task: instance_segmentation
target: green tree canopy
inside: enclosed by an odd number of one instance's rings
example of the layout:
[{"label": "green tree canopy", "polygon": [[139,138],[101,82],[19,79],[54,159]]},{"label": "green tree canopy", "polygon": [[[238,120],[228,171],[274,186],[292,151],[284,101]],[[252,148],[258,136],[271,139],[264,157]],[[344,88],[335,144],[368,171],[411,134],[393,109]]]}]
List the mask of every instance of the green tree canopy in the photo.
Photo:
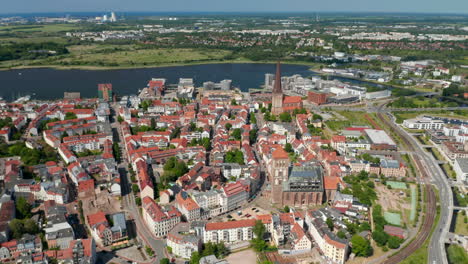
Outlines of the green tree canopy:
[{"label": "green tree canopy", "polygon": [[354,235],[351,239],[352,248],[352,252],[357,255],[355,256],[367,257],[371,256],[373,254],[373,250],[368,240],[358,235]]}]

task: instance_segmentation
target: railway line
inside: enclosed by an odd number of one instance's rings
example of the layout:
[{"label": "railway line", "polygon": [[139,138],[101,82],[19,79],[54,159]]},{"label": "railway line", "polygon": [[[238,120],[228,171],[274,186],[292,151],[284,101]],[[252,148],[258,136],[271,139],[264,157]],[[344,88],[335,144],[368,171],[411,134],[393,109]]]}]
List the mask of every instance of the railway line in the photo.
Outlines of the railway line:
[{"label": "railway line", "polygon": [[431,184],[430,183],[429,175],[426,168],[417,153],[417,148],[415,148],[413,144],[399,129],[394,123],[388,121],[385,117],[383,113],[379,112],[377,116],[382,122],[393,130],[399,136],[410,152],[413,152],[410,155],[416,164],[417,169],[420,173],[420,177],[424,184],[426,196],[425,203],[426,212],[422,226],[414,239],[402,249],[382,263],[387,264],[393,264],[398,263],[409,257],[411,255],[417,250],[422,247],[426,240],[430,238],[431,232],[436,215],[436,211],[437,203],[435,194]]}]

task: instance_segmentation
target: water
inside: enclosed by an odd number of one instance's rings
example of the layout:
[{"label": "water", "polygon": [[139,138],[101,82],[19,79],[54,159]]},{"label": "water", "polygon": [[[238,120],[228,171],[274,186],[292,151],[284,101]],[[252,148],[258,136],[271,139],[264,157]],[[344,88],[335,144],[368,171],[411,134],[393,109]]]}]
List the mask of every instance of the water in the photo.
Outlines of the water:
[{"label": "water", "polygon": [[[10,101],[21,96],[31,95],[33,99],[55,99],[63,97],[64,92],[80,92],[82,97],[90,98],[97,97],[97,84],[102,83],[112,83],[114,92],[120,95],[136,94],[138,90],[144,87],[151,78],[166,78],[169,84],[178,83],[179,78],[194,78],[196,86],[201,86],[203,82],[210,81],[218,82],[224,79],[231,79],[234,87],[238,87],[243,91],[248,91],[249,88],[260,88],[264,83],[266,73],[275,73],[276,64],[250,64],[213,64],[148,68],[143,68],[116,70],[61,70],[40,68],[36,69],[27,69],[0,71],[0,97]],[[318,75],[314,72],[310,71],[308,66],[301,65],[283,64],[281,68],[283,77],[298,74],[306,77]],[[387,86],[341,77],[332,78],[357,85],[364,84],[383,87]]]},{"label": "water", "polygon": [[[232,79],[234,86],[246,91],[250,88],[259,88],[264,83],[265,73],[275,73],[275,64],[207,64],[205,65],[177,66],[169,67],[128,69],[118,70],[67,70],[45,69],[27,69],[4,71],[0,71],[0,96],[7,100],[28,94],[37,99],[51,99],[62,98],[64,92],[80,92],[82,97],[97,97],[97,84],[102,83],[112,83],[114,92],[120,95],[127,94],[136,94],[138,90],[144,87],[151,78],[166,78],[169,84],[178,83],[178,78],[193,78],[197,86],[201,86],[203,82],[210,81],[218,82],[224,79]],[[313,75],[308,66],[284,64],[282,68],[282,75],[287,76],[298,74],[305,76]]]}]

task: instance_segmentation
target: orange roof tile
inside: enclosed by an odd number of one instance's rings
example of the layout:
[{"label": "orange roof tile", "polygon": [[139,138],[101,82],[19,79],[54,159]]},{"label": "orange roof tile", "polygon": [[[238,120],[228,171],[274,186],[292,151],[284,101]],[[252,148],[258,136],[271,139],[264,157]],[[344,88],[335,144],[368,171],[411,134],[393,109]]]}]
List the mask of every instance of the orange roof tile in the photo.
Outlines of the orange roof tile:
[{"label": "orange roof tile", "polygon": [[255,226],[256,219],[247,219],[245,220],[231,221],[225,222],[207,223],[205,229],[206,231],[217,230],[230,229],[247,227],[251,227]]},{"label": "orange roof tile", "polygon": [[287,152],[281,147],[281,146],[277,148],[275,149],[277,150],[273,151],[272,156],[274,159],[288,159],[289,157]]}]

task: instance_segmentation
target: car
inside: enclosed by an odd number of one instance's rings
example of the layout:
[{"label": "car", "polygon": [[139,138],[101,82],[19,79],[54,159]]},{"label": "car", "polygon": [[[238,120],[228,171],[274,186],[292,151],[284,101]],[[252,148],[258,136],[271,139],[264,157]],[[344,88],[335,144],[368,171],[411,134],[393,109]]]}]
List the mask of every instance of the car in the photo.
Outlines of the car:
[{"label": "car", "polygon": [[255,208],[250,209],[253,211],[254,211],[257,209]]},{"label": "car", "polygon": [[227,215],[227,218],[231,219],[233,217],[231,215]]},{"label": "car", "polygon": [[254,211],[257,213],[260,211],[258,210]]},{"label": "car", "polygon": [[245,217],[250,217],[251,215],[250,214],[246,214]]}]

